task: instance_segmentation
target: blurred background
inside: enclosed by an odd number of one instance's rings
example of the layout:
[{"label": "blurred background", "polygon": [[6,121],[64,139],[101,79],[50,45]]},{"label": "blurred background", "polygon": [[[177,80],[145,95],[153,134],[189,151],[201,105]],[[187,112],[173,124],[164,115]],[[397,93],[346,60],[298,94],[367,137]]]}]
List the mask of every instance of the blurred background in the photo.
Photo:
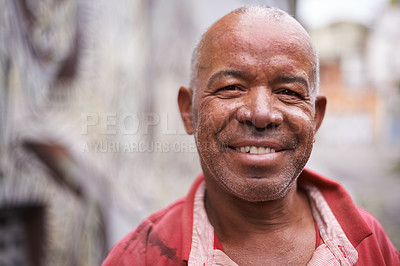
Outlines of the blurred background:
[{"label": "blurred background", "polygon": [[111,247],[148,215],[185,195],[194,179],[201,171],[192,135],[187,136],[180,121],[176,100],[179,85],[188,85],[191,53],[201,34],[215,21],[233,9],[250,4],[260,4],[280,7],[296,17],[309,32],[319,52],[321,67],[321,90],[328,98],[328,109],[308,167],[343,183],[358,204],[372,213],[379,219],[396,247],[400,248],[400,6],[399,0],[281,0],[277,1],[213,0],[115,0],[0,0],[0,265],[99,265]]}]

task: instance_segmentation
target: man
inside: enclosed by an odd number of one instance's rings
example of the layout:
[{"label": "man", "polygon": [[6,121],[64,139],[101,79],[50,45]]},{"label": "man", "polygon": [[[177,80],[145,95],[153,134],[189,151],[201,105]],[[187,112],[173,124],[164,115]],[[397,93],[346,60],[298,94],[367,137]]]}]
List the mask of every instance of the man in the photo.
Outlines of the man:
[{"label": "man", "polygon": [[283,265],[352,265],[357,262],[361,265],[400,265],[399,255],[374,217],[355,206],[350,197],[340,185],[304,168],[312,149],[315,133],[323,120],[326,103],[325,97],[318,95],[318,61],[315,50],[307,33],[291,16],[277,9],[264,7],[249,7],[236,10],[219,20],[204,34],[194,53],[190,88],[180,87],[178,102],[187,133],[194,134],[203,172],[196,180],[187,197],[150,216],[111,250],[104,265]]}]

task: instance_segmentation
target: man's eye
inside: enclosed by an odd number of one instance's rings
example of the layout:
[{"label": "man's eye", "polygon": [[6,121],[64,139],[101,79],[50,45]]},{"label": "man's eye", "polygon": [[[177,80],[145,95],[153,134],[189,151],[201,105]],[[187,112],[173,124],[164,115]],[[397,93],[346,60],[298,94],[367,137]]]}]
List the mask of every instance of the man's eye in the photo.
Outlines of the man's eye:
[{"label": "man's eye", "polygon": [[228,85],[230,86],[223,87],[219,89],[219,91],[223,90],[228,91],[238,90],[239,88],[237,86],[233,85]]},{"label": "man's eye", "polygon": [[245,90],[241,87],[236,85],[227,85],[229,86],[222,87],[217,90],[216,90],[215,94],[222,98],[233,98],[240,97],[244,91]]},{"label": "man's eye", "polygon": [[283,89],[279,91],[279,94],[287,95],[289,96],[293,96],[300,97],[300,95],[296,92],[293,91],[289,89]]}]

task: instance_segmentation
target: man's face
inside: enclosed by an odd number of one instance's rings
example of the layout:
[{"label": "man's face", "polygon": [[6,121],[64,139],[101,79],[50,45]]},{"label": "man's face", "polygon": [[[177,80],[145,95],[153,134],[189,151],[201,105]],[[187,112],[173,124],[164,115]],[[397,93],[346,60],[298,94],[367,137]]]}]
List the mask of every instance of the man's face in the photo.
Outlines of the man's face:
[{"label": "man's face", "polygon": [[309,44],[302,34],[270,22],[258,24],[253,22],[248,25],[242,23],[238,26],[224,29],[209,37],[203,48],[198,75],[197,89],[192,104],[193,119],[192,124],[203,170],[207,181],[217,184],[230,193],[240,198],[251,201],[261,201],[277,199],[286,195],[305,165],[311,153],[314,135],[317,126],[314,120],[316,111],[312,97],[311,81],[312,77],[312,65]]}]

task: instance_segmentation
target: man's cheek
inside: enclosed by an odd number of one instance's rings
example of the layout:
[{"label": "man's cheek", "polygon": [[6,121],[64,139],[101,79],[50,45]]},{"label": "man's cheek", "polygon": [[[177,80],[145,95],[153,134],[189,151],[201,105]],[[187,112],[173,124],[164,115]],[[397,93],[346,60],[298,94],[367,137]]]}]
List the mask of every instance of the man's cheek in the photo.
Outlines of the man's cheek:
[{"label": "man's cheek", "polygon": [[290,128],[290,130],[289,128],[291,134],[295,135],[299,135],[300,134],[306,130],[306,128],[305,124],[300,122],[301,121],[295,121],[291,123]]},{"label": "man's cheek", "polygon": [[286,122],[289,126],[290,133],[297,135],[304,134],[305,134],[314,128],[314,123],[310,118],[310,117],[304,114],[299,114],[297,115],[292,115],[287,117],[287,121]]},{"label": "man's cheek", "polygon": [[204,131],[208,134],[213,134],[221,130],[222,127],[224,123],[224,118],[217,114],[210,111],[206,111],[201,118],[200,117],[199,124],[201,125],[199,128]]}]

